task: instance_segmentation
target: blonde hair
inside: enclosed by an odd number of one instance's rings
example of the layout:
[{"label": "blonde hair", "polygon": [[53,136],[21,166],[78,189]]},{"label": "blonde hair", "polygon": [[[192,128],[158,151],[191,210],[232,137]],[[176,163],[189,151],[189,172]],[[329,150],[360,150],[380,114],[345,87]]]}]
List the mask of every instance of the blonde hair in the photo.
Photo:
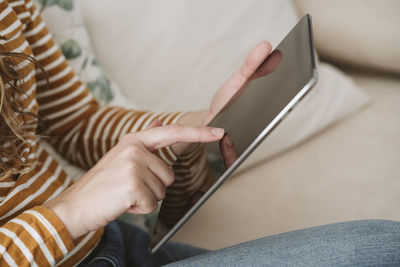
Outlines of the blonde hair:
[{"label": "blonde hair", "polygon": [[[22,148],[21,144],[26,143],[26,133],[24,129],[25,115],[30,115],[39,118],[36,114],[29,112],[23,111],[21,101],[17,94],[24,94],[24,91],[20,89],[20,85],[22,84],[20,74],[14,69],[13,57],[21,57],[28,60],[41,69],[42,72],[45,73],[43,67],[31,56],[22,53],[4,52],[0,52],[0,130],[1,144],[3,147],[0,152],[0,180],[10,176],[20,174],[29,164],[22,162],[21,153]],[[18,119],[18,114],[22,114],[22,120]],[[18,169],[14,167],[18,165]]]}]

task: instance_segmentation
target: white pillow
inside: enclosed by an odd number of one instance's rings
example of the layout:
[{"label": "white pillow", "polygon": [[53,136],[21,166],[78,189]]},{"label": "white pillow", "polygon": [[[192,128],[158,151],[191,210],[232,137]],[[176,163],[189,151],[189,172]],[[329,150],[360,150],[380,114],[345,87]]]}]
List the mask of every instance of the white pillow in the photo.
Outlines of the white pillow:
[{"label": "white pillow", "polygon": [[246,169],[252,165],[278,154],[291,148],[317,133],[335,122],[346,117],[356,111],[365,104],[369,102],[369,98],[362,89],[357,86],[352,79],[331,65],[324,63],[320,63],[318,67],[319,73],[319,82],[309,93],[267,138],[263,142],[253,153],[249,159],[241,166],[241,170]]},{"label": "white pillow", "polygon": [[[97,59],[93,53],[91,45],[84,23],[80,8],[80,2],[76,0],[67,0],[63,1],[46,1],[46,6],[42,11],[41,15],[51,33],[55,41],[60,47],[64,55],[67,59],[75,72],[79,77],[87,86],[93,95],[100,103],[104,104],[117,105],[131,108],[135,106],[134,103],[124,96],[116,82],[110,76]],[[43,0],[34,0],[40,9],[43,4]]]},{"label": "white pillow", "polygon": [[[96,54],[122,87],[125,93],[142,108],[158,111],[165,110],[193,110],[207,108],[215,91],[242,63],[248,52],[260,41],[268,40],[275,46],[299,20],[294,4],[289,0],[218,0],[189,1],[185,0],[153,1],[112,0],[84,0],[82,6],[85,20]],[[355,111],[368,102],[368,96],[352,82],[350,78],[326,64],[321,64],[319,70],[319,81],[317,86],[248,160],[246,164],[253,164],[289,148],[302,141],[329,125]]]},{"label": "white pillow", "polygon": [[332,60],[375,69],[393,72],[400,73],[400,36],[399,32],[400,20],[399,12],[400,10],[400,1],[396,0],[385,0],[381,1],[371,0],[338,0],[332,1],[310,0],[295,0],[301,14],[309,13],[313,14],[313,20],[315,23],[315,35],[317,47],[321,55]]}]

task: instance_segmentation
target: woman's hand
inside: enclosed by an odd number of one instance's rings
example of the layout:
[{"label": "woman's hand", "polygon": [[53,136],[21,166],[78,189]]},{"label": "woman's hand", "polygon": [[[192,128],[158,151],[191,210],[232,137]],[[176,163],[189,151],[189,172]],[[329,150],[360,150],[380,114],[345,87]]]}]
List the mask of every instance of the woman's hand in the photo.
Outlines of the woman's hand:
[{"label": "woman's hand", "polygon": [[242,66],[218,89],[213,98],[211,102],[210,107],[208,111],[205,116],[204,123],[203,125],[207,125],[222,109],[235,95],[240,95],[241,91],[245,90],[246,86],[251,79],[260,76],[258,69],[265,59],[270,55],[271,51],[271,46],[268,42],[264,41],[259,44],[254,48],[251,51],[246,58]]},{"label": "woman's hand", "polygon": [[[212,120],[222,109],[229,101],[233,101],[245,90],[246,86],[251,79],[263,76],[273,71],[276,66],[276,64],[265,66],[260,66],[263,62],[271,53],[271,45],[265,41],[257,45],[247,56],[242,67],[235,72],[216,92],[211,102],[209,109],[204,111],[196,111],[187,113],[179,119],[179,123],[184,125],[203,126],[208,125]],[[178,155],[179,155],[186,150],[189,144],[181,143],[172,146],[173,151]],[[280,59],[279,57],[278,62],[279,64]]]},{"label": "woman's hand", "polygon": [[243,65],[217,90],[211,102],[209,109],[205,111],[190,112],[183,116],[179,121],[179,123],[190,125],[207,125],[235,95],[239,96],[241,91],[245,90],[246,86],[251,79],[263,76],[273,71],[274,68],[264,68],[264,66],[260,66],[263,62],[271,53],[271,45],[265,41],[257,45],[248,55],[245,60]]},{"label": "woman's hand", "polygon": [[44,205],[54,211],[65,224],[73,240],[90,231],[97,230],[127,211],[138,214],[149,213],[156,209],[158,201],[165,197],[166,187],[174,183],[174,173],[162,160],[151,153],[155,150],[179,142],[211,142],[220,140],[223,136],[224,130],[219,128],[185,126],[176,124],[167,126],[159,127],[125,135],[114,148],[104,155],[102,159],[73,185],[58,196]]}]

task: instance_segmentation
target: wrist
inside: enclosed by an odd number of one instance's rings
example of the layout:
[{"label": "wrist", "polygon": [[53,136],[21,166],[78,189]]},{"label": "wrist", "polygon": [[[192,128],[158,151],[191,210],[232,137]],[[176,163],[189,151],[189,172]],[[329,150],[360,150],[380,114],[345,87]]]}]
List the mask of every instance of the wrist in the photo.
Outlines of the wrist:
[{"label": "wrist", "polygon": [[43,204],[47,208],[51,210],[63,223],[69,234],[72,240],[74,240],[88,232],[85,228],[85,226],[79,215],[77,210],[74,210],[68,200],[60,199],[57,197]]}]

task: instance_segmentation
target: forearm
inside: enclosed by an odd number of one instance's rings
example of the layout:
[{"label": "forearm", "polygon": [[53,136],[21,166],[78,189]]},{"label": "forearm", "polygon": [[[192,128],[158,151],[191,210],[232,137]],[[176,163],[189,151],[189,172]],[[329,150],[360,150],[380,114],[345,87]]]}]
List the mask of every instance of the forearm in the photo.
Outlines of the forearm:
[{"label": "forearm", "polygon": [[74,244],[68,233],[66,228],[62,221],[50,210],[42,206],[38,206],[31,209],[26,210],[21,214],[5,223],[0,226],[0,246],[2,250],[0,253],[0,266],[33,266],[37,263],[41,266],[54,266],[73,250]]}]

